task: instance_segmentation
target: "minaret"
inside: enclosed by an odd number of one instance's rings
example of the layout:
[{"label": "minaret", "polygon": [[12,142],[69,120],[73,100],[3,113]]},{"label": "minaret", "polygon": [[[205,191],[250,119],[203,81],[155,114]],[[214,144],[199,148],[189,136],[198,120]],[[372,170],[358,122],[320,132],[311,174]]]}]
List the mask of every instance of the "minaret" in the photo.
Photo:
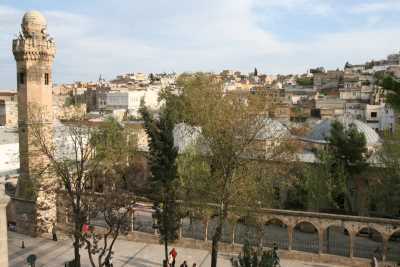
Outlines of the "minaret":
[{"label": "minaret", "polygon": [[46,128],[46,139],[51,143],[53,138],[52,84],[52,65],[56,50],[54,42],[47,33],[47,22],[43,15],[36,11],[28,11],[23,17],[21,26],[22,30],[17,39],[14,39],[12,48],[17,67],[18,114],[20,165],[20,175],[17,188],[17,198],[30,201],[21,201],[17,207],[17,231],[24,233],[32,234],[43,232],[50,232],[50,228],[56,217],[55,194],[54,190],[48,190],[55,181],[46,169],[48,162],[35,143],[32,133],[32,127],[33,117],[35,122]]}]

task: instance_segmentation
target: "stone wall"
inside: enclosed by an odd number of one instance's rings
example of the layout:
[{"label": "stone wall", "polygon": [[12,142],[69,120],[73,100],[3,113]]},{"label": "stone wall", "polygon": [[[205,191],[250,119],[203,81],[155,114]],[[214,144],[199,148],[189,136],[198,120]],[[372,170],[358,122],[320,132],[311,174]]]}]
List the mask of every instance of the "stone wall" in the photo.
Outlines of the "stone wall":
[{"label": "stone wall", "polygon": [[16,223],[16,231],[19,233],[28,235],[32,236],[36,236],[36,206],[35,202],[16,198],[12,198],[7,208],[7,218],[8,222]]},{"label": "stone wall", "polygon": [[17,127],[18,123],[18,106],[16,101],[6,101],[5,104],[5,114],[6,112],[5,121],[5,126],[10,127]]}]

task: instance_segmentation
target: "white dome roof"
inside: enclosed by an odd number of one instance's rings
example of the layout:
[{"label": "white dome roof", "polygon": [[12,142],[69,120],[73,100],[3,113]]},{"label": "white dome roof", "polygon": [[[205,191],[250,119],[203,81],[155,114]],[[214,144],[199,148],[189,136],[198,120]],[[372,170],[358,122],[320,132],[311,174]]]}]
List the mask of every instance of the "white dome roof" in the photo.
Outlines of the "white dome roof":
[{"label": "white dome roof", "polygon": [[22,22],[24,24],[38,24],[43,26],[47,25],[46,19],[45,18],[39,11],[33,10],[31,11],[29,11],[24,14]]},{"label": "white dome roof", "polygon": [[[355,119],[350,116],[341,116],[335,120],[341,122],[347,130],[352,124],[356,127],[358,131],[364,133],[366,138],[367,146],[373,146],[377,145],[381,143],[379,135],[369,126],[365,123]],[[334,120],[332,119],[326,119],[321,121],[315,126],[311,132],[306,138],[310,139],[314,141],[325,142],[330,137],[331,125]]]},{"label": "white dome roof", "polygon": [[22,21],[22,28],[24,33],[32,34],[33,33],[37,34],[41,34],[43,29],[46,29],[47,25],[47,22],[45,18],[40,12],[33,10],[34,11],[29,11],[24,14]]},{"label": "white dome roof", "polygon": [[276,120],[274,120],[270,118],[264,118],[262,122],[264,126],[264,127],[260,129],[256,136],[257,141],[258,140],[277,139],[281,138],[290,137],[290,132],[286,126],[285,126],[280,122]]},{"label": "white dome roof", "polygon": [[195,145],[201,135],[201,129],[198,127],[193,127],[187,124],[183,123],[176,124],[173,130],[174,144],[176,148],[177,148],[179,153],[183,153],[187,148],[193,145]]}]

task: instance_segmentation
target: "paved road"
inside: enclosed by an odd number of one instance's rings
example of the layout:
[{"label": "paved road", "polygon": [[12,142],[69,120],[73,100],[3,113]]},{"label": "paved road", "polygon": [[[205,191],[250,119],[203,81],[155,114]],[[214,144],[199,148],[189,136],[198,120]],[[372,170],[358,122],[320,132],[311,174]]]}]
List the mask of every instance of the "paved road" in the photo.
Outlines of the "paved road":
[{"label": "paved road", "polygon": [[[8,232],[9,244],[9,267],[18,267],[27,266],[26,261],[27,256],[35,253],[38,257],[36,267],[49,266],[53,267],[58,266],[63,266],[66,261],[72,259],[72,243],[69,239],[56,242],[50,240],[39,238],[32,238],[12,232]],[[163,247],[160,245],[140,243],[122,240],[118,240],[115,247],[117,252],[114,258],[114,266],[119,267],[126,267],[130,266],[143,267],[152,267],[161,266],[163,254]],[[211,257],[209,251],[184,248],[177,248],[178,254],[178,262],[186,260],[191,264],[194,262],[203,267],[210,266]],[[290,261],[282,260],[281,267],[342,267],[323,264],[314,264],[295,261]],[[225,267],[232,267],[229,260],[232,255],[220,255],[218,266]],[[85,251],[82,250],[83,266],[90,266]],[[22,239],[25,244],[25,249],[20,248]]]}]

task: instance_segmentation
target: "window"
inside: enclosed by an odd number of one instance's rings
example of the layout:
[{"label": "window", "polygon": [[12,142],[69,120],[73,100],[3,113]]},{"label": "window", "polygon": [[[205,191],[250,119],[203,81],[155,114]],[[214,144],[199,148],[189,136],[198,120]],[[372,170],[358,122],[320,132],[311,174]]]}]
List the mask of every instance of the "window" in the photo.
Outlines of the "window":
[{"label": "window", "polygon": [[18,76],[19,84],[24,84],[25,82],[25,73],[21,72],[18,74],[19,78]]},{"label": "window", "polygon": [[371,118],[376,118],[377,116],[377,112],[371,112]]},{"label": "window", "polygon": [[49,85],[49,74],[47,73],[46,72],[44,76],[45,80],[45,85]]}]

